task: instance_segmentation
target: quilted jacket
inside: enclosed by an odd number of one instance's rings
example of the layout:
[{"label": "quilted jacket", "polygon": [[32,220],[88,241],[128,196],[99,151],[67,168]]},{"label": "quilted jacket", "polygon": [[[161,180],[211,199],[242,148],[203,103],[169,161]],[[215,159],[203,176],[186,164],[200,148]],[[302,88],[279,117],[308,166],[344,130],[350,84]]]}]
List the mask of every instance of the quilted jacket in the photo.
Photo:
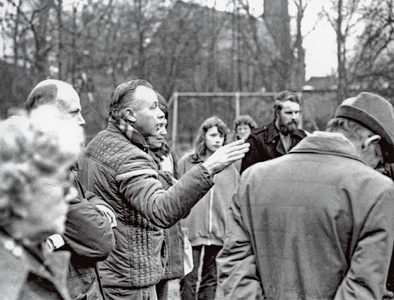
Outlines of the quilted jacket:
[{"label": "quilted jacket", "polygon": [[165,192],[158,178],[157,165],[151,156],[147,153],[148,149],[142,135],[130,126],[127,130],[111,119],[106,130],[101,131],[87,146],[83,161],[83,180],[87,188],[107,201],[116,212],[118,225],[114,230],[116,243],[114,251],[110,254],[109,258],[100,264],[103,287],[120,288],[146,287],[156,284],[163,276],[166,257],[166,251],[163,245],[163,228],[168,228],[181,219],[206,192],[210,189],[213,184],[208,171],[201,165],[193,169],[174,185]]}]

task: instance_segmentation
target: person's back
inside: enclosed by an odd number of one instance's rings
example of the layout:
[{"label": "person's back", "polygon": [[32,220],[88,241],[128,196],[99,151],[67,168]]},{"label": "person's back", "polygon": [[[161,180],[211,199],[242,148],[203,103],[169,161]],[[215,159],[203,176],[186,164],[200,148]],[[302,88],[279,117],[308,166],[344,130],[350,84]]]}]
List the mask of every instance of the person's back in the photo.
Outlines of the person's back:
[{"label": "person's back", "polygon": [[239,187],[233,201],[227,221],[229,225],[223,248],[217,259],[221,271],[219,275],[225,296],[231,299],[316,299],[370,299],[381,300],[386,293],[385,286],[393,246],[394,232],[394,185],[391,179],[375,170],[380,163],[393,163],[394,137],[394,109],[388,100],[370,93],[361,93],[355,97],[344,100],[327,126],[326,132],[315,132],[304,139],[287,154],[279,158],[253,165],[242,174]]},{"label": "person's back", "polygon": [[[358,274],[366,272],[370,274],[368,278],[376,281],[364,283],[368,286],[383,286],[386,274],[382,274],[378,259],[358,264],[357,243],[366,244],[376,243],[373,248],[376,257],[391,251],[375,236],[371,235],[371,230],[387,229],[387,220],[380,214],[389,203],[381,200],[385,193],[394,198],[392,181],[365,165],[355,157],[350,160],[339,155],[311,155],[312,147],[297,151],[297,146],[290,154],[261,164],[257,164],[252,168],[253,172],[244,171],[243,183],[240,187],[240,199],[249,199],[244,208],[249,218],[245,220],[245,225],[255,238],[254,252],[257,259],[257,266],[266,299],[332,299],[337,295],[338,299],[348,299],[348,289],[352,281],[363,280]],[[364,289],[362,296],[355,291],[354,299],[372,299],[375,291]],[[264,197],[245,197],[249,193],[256,195],[264,195]],[[383,230],[380,237],[383,240],[388,238]]]}]

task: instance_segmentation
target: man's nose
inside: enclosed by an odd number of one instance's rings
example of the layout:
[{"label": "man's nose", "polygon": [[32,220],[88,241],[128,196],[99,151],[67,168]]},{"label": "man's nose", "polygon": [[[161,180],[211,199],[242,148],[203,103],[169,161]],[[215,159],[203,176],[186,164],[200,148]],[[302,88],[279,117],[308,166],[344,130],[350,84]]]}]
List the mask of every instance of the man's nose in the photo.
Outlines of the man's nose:
[{"label": "man's nose", "polygon": [[77,119],[78,125],[83,126],[85,126],[86,122],[82,116],[82,114],[79,114]]},{"label": "man's nose", "polygon": [[158,119],[163,119],[165,116],[164,112],[159,108],[157,108],[158,110],[158,117],[157,115]]}]

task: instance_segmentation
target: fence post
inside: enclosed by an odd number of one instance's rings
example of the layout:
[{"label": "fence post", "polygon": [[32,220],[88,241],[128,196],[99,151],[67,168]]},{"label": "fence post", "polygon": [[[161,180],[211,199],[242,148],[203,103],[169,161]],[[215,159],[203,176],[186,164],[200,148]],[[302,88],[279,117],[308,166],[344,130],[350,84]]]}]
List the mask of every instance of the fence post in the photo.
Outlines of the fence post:
[{"label": "fence post", "polygon": [[297,96],[298,96],[300,101],[300,105],[301,111],[299,119],[299,128],[302,129],[303,129],[303,117],[302,113],[303,107],[303,93],[301,92],[297,92]]},{"label": "fence post", "polygon": [[172,97],[174,101],[173,116],[172,136],[171,140],[172,142],[171,146],[175,151],[176,147],[177,128],[178,120],[178,92],[174,92]]},{"label": "fence post", "polygon": [[235,94],[235,118],[238,118],[240,114],[240,94],[241,93],[237,92]]}]

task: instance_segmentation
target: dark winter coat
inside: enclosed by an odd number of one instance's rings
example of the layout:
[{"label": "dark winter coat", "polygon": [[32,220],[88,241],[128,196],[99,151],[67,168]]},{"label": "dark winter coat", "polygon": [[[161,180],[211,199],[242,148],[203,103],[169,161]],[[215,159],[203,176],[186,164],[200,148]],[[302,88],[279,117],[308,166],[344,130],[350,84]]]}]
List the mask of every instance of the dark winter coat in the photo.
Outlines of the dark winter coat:
[{"label": "dark winter coat", "polygon": [[67,278],[67,285],[72,299],[98,300],[103,299],[100,279],[98,271],[97,262],[105,260],[114,248],[115,242],[113,231],[107,217],[103,215],[99,209],[95,207],[95,204],[105,205],[110,208],[108,204],[94,194],[86,190],[79,182],[74,174],[74,185],[80,195],[71,202],[66,222],[66,230],[63,236],[66,244],[60,250],[67,250],[71,252],[69,271]]},{"label": "dark winter coat", "polygon": [[[184,277],[183,254],[184,244],[183,234],[180,222],[177,222],[176,224],[164,230],[164,242],[166,246],[168,255],[164,274],[162,280],[168,280]],[[176,183],[178,178],[177,165],[177,160],[175,154],[171,151],[167,144],[163,144],[164,151],[161,149],[153,149],[149,152],[157,164],[159,169],[158,174],[163,187],[166,190]]]},{"label": "dark winter coat", "polygon": [[14,240],[7,235],[1,232],[0,235],[0,299],[9,300],[68,300],[70,299],[66,284],[67,266],[69,262],[70,253],[66,251],[62,251],[43,254],[46,252],[40,247],[30,249],[16,244]]},{"label": "dark winter coat", "polygon": [[[248,138],[247,141],[250,145],[249,151],[247,152],[242,160],[241,167],[241,173],[247,168],[256,163],[265,161],[282,156],[286,153],[278,130],[275,125],[275,121],[273,121],[267,125],[253,130],[253,131]],[[305,131],[298,129],[292,133],[290,137],[291,141],[289,150],[299,143],[306,135]]]}]

